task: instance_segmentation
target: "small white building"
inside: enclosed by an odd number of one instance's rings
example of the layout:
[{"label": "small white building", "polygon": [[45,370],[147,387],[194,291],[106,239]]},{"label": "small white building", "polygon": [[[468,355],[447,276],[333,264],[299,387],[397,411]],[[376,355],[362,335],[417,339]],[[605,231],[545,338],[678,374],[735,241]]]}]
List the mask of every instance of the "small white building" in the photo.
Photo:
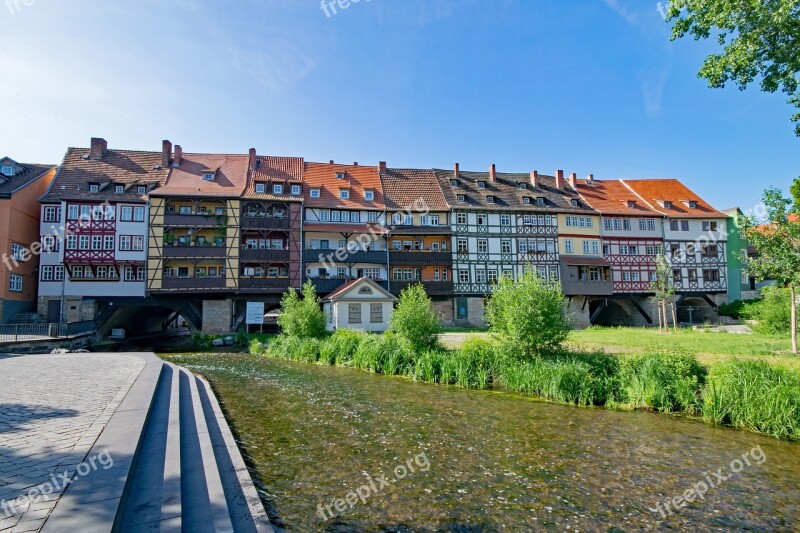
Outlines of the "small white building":
[{"label": "small white building", "polygon": [[361,330],[369,332],[382,332],[387,330],[397,298],[369,278],[363,277],[346,284],[330,294],[323,300],[325,313],[327,318],[327,330],[332,331],[343,329]]}]

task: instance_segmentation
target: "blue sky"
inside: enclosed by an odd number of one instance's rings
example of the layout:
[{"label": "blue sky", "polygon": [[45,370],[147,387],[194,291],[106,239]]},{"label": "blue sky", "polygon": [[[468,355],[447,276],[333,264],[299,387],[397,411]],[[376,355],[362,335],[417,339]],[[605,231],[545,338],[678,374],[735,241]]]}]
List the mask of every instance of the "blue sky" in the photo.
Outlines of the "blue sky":
[{"label": "blue sky", "polygon": [[786,186],[800,174],[800,139],[795,138],[785,95],[709,88],[695,74],[712,44],[689,41],[672,43],[654,0],[363,0],[327,17],[318,0],[164,1],[0,0],[0,73],[0,153],[25,162],[59,162],[67,146],[87,146],[91,136],[103,136],[116,148],[159,149],[161,139],[170,139],[188,151],[243,153],[253,145],[262,154],[304,156],[307,160],[376,163],[381,159],[396,167],[438,167],[483,170],[496,163],[499,171],[563,170],[599,178],[678,177],[718,208],[754,206],[766,185]]}]

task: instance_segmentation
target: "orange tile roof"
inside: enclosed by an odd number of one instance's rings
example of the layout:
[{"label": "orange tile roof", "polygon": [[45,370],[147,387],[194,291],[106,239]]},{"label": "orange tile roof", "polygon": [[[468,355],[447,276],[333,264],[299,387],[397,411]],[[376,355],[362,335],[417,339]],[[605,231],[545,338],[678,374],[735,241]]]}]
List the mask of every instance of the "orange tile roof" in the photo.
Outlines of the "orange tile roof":
[{"label": "orange tile roof", "polygon": [[[577,189],[588,205],[602,214],[609,214],[635,216],[649,215],[654,216],[662,216],[661,213],[651,207],[619,180],[578,180]],[[635,201],[635,207],[629,209],[628,202]]]},{"label": "orange tile roof", "polygon": [[380,175],[385,195],[387,208],[391,210],[405,210],[412,209],[422,201],[429,211],[448,211],[450,207],[447,201],[434,171],[426,169],[397,169],[389,168]]},{"label": "orange tile roof", "polygon": [[[247,183],[249,160],[249,155],[199,154],[184,154],[179,166],[171,169],[165,185],[151,194],[155,196],[194,196],[232,198],[241,196],[244,192]],[[202,175],[206,172],[214,172],[214,181],[204,181]]]},{"label": "orange tile roof", "polygon": [[[728,218],[728,216],[712,207],[686,186],[676,179],[637,179],[633,180],[623,179],[622,182],[645,201],[653,209],[668,216],[678,218]],[[658,202],[664,200],[672,202],[671,208],[666,208]],[[689,200],[696,202],[696,207],[692,208],[687,205]]]},{"label": "orange tile roof", "polygon": [[[370,166],[312,163],[307,162],[304,166],[305,198],[305,205],[309,207],[318,207],[385,210],[385,201],[378,168],[374,166]],[[350,198],[346,200],[339,199],[339,191],[342,187],[350,190]],[[364,189],[372,189],[374,193],[374,201],[364,201]],[[320,198],[311,198],[309,191],[315,188],[320,188]],[[344,173],[344,179],[336,179],[336,172]]]},{"label": "orange tile roof", "polygon": [[[287,189],[284,195],[275,195],[270,192],[262,194],[255,192],[255,182],[263,182],[286,183],[290,188],[292,184],[302,184],[303,180],[304,164],[303,158],[295,157],[257,156],[256,161],[256,167],[250,174],[244,196],[245,198],[275,201],[302,201],[303,196],[292,196]],[[269,186],[267,191],[272,191]]]}]

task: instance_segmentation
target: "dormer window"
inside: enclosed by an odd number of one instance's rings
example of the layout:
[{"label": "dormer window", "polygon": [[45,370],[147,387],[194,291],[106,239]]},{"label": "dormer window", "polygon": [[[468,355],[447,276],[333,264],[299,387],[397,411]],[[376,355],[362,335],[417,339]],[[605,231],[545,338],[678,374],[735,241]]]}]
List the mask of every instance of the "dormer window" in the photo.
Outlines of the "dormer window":
[{"label": "dormer window", "polygon": [[350,197],[350,191],[347,189],[340,189],[339,194],[339,198],[342,200],[348,200]]},{"label": "dormer window", "polygon": [[2,169],[2,174],[9,177],[14,175],[14,167],[10,165],[3,165],[1,171]]},{"label": "dormer window", "polygon": [[336,179],[340,180],[344,180],[345,178],[345,173],[343,172],[336,172]]},{"label": "dormer window", "polygon": [[454,179],[450,180],[450,185],[453,187],[457,187],[458,185],[458,181]]},{"label": "dormer window", "polygon": [[292,185],[291,188],[291,194],[295,196],[301,195],[302,189],[301,185]]},{"label": "dormer window", "polygon": [[374,190],[370,189],[366,189],[364,192],[364,197],[365,201],[373,201],[374,199]]},{"label": "dormer window", "polygon": [[99,191],[99,184],[94,184],[94,183],[89,185],[89,192],[92,193],[98,193]]},{"label": "dormer window", "polygon": [[283,185],[281,184],[273,184],[273,194],[278,195],[282,195],[283,193]]},{"label": "dormer window", "polygon": [[542,197],[537,197],[536,200],[536,205],[540,206],[544,206],[545,202],[545,199]]},{"label": "dormer window", "polygon": [[636,207],[636,202],[634,201],[628,201],[627,204],[628,209],[635,209]]},{"label": "dormer window", "polygon": [[137,192],[139,195],[143,195],[146,194],[147,190],[147,187],[145,186],[138,186],[137,188]]},{"label": "dormer window", "polygon": [[696,209],[697,207],[697,202],[695,201],[688,201],[684,203],[691,209]]},{"label": "dormer window", "polygon": [[120,194],[124,192],[124,186],[122,185],[115,185],[115,193]]},{"label": "dormer window", "polygon": [[520,182],[518,186],[520,190],[526,190],[527,188],[527,183],[523,182]]},{"label": "dormer window", "polygon": [[264,194],[266,191],[266,184],[264,183],[256,183],[255,186],[255,192],[258,194]]},{"label": "dormer window", "polygon": [[210,172],[204,172],[202,175],[202,179],[205,181],[214,181],[214,174],[216,173]]},{"label": "dormer window", "polygon": [[310,197],[313,198],[320,198],[320,189],[318,188],[313,188],[311,189],[310,190]]},{"label": "dormer window", "polygon": [[666,209],[671,209],[672,207],[672,202],[667,200],[664,200],[660,202],[662,206]]},{"label": "dormer window", "polygon": [[486,182],[484,181],[478,181],[477,184],[478,189],[485,189],[486,187]]},{"label": "dormer window", "polygon": [[461,194],[460,194],[458,195],[457,196],[457,200],[461,202],[465,202],[466,200],[466,199],[465,195]]},{"label": "dormer window", "polygon": [[574,207],[579,207],[580,205],[579,201],[576,199],[572,199],[571,201],[571,205]]},{"label": "dormer window", "polygon": [[488,204],[494,204],[495,202],[495,197],[493,196],[487,196],[486,199]]},{"label": "dormer window", "polygon": [[529,197],[523,197],[523,204],[531,204],[531,198]]}]

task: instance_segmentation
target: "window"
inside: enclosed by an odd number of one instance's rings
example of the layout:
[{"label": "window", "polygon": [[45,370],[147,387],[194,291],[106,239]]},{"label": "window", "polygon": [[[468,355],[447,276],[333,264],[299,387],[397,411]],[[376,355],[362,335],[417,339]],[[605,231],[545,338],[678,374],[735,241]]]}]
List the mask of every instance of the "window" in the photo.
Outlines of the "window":
[{"label": "window", "polygon": [[462,283],[468,283],[470,282],[470,278],[469,271],[467,270],[460,270],[459,273],[459,282]]},{"label": "window", "polygon": [[580,204],[578,200],[576,199],[572,199],[571,201],[571,205],[575,207],[578,207]]},{"label": "window", "polygon": [[133,236],[132,241],[132,250],[135,251],[143,251],[144,249],[144,237],[140,235],[136,236]]},{"label": "window", "polygon": [[487,225],[488,220],[488,216],[485,214],[478,214],[477,217],[477,223],[480,227],[481,226]]},{"label": "window", "polygon": [[485,239],[479,239],[478,242],[478,252],[481,253],[488,253],[488,241]]},{"label": "window", "polygon": [[457,196],[457,200],[461,202],[465,202],[466,200],[466,199],[465,195],[461,194],[460,194],[458,195]]},{"label": "window", "polygon": [[519,189],[526,190],[527,188],[527,183],[523,182],[520,182],[518,185]]},{"label": "window", "polygon": [[29,258],[28,256],[29,254],[23,245],[16,243],[12,243],[11,249],[12,253],[12,258],[16,261],[25,261]]},{"label": "window", "polygon": [[91,193],[95,193],[99,192],[99,185],[97,184],[90,184],[89,188],[89,192]]},{"label": "window", "polygon": [[66,249],[69,250],[73,250],[77,249],[77,244],[78,240],[77,235],[71,234],[67,236],[66,245]]},{"label": "window", "polygon": [[656,247],[652,245],[648,245],[647,247],[646,245],[646,255],[651,256],[656,255]]},{"label": "window", "polygon": [[688,272],[688,278],[690,282],[696,282],[698,278],[697,277],[697,270],[691,268]]},{"label": "window", "polygon": [[67,215],[68,220],[77,220],[79,217],[79,206],[77,205],[69,205],[68,208],[68,217]]},{"label": "window", "polygon": [[97,221],[103,220],[104,216],[104,211],[102,206],[94,206],[92,209],[92,220]]},{"label": "window", "polygon": [[487,283],[487,274],[485,269],[476,269],[476,275],[475,279],[476,283],[483,284]]},{"label": "window", "polygon": [[703,246],[702,254],[703,256],[712,258],[718,256],[718,246],[715,244],[711,244],[704,247]]},{"label": "window", "polygon": [[14,167],[9,165],[3,165],[2,168],[2,174],[6,176],[12,176],[14,173]]},{"label": "window", "polygon": [[646,230],[646,220],[644,219],[639,219],[638,222],[639,230],[642,231]]},{"label": "window", "polygon": [[559,279],[559,275],[558,268],[556,267],[551,267],[550,270],[550,280],[556,283]]},{"label": "window", "polygon": [[103,249],[106,250],[114,250],[115,240],[115,236],[113,235],[106,235],[105,237],[104,235]]},{"label": "window", "polygon": [[655,231],[655,220],[651,219],[648,219],[647,222],[647,230],[650,231]]},{"label": "window", "polygon": [[627,203],[628,209],[635,209],[636,207],[636,202],[634,201],[628,201]]},{"label": "window", "polygon": [[512,253],[512,249],[511,242],[509,239],[504,239],[502,240],[501,241],[501,253],[504,254],[508,254]]},{"label": "window", "polygon": [[283,185],[281,184],[273,184],[273,194],[278,195],[282,195],[283,193]]},{"label": "window", "polygon": [[698,208],[697,207],[697,202],[693,201],[689,201],[688,203],[688,207],[692,209]]},{"label": "window", "polygon": [[683,220],[679,222],[681,223],[681,231],[689,231],[689,223],[687,220]]},{"label": "window", "polygon": [[603,254],[606,255],[610,255],[610,245],[604,244],[602,248],[603,250]]},{"label": "window", "polygon": [[477,184],[478,189],[485,189],[486,187],[486,183],[483,181],[478,181]]},{"label": "window", "polygon": [[130,251],[132,244],[132,236],[121,235],[119,241],[119,251]]},{"label": "window", "polygon": [[302,189],[301,185],[293,184],[291,187],[291,194],[295,196],[301,195]]},{"label": "window", "polygon": [[500,217],[500,222],[501,226],[510,226],[511,224],[511,219],[510,215],[506,214],[502,214]]},{"label": "window", "polygon": [[60,221],[60,208],[53,206],[48,206],[44,208],[44,222],[56,222]]},{"label": "window", "polygon": [[11,274],[9,280],[9,290],[12,292],[22,292],[23,288],[23,276]]},{"label": "window", "polygon": [[319,211],[319,220],[323,222],[328,222],[330,219],[330,211],[326,209]]},{"label": "window", "polygon": [[682,279],[682,274],[680,269],[674,269],[673,272],[673,281],[676,283],[681,283]]},{"label": "window", "polygon": [[521,254],[526,254],[528,251],[528,244],[526,240],[520,240],[518,243],[518,252]]},{"label": "window", "polygon": [[718,226],[717,222],[711,221],[703,221],[702,224],[702,230],[705,231],[717,231]]},{"label": "window", "polygon": [[456,217],[457,221],[457,224],[467,224],[467,214],[465,213],[457,213]]},{"label": "window", "polygon": [[210,172],[204,172],[202,175],[202,179],[205,181],[214,181],[214,173]]},{"label": "window", "polygon": [[592,241],[592,253],[595,254],[599,254],[600,252],[600,245],[599,241]]},{"label": "window", "polygon": [[374,199],[374,190],[368,189],[364,191],[364,197],[365,201],[373,201]]},{"label": "window", "polygon": [[348,306],[348,323],[353,324],[361,324],[361,303],[349,303]]},{"label": "window", "polygon": [[[120,220],[123,222],[127,222],[132,221],[133,217],[133,208],[130,206],[121,206],[121,216]],[[191,207],[180,207],[181,214],[191,214]],[[188,213],[184,213],[184,209],[188,209]]]},{"label": "window", "polygon": [[450,180],[450,184],[453,188],[454,187],[458,186],[458,181],[456,180]]},{"label": "window", "polygon": [[143,195],[146,194],[147,190],[147,187],[145,186],[138,186],[137,188],[137,192],[139,195]]},{"label": "window", "polygon": [[345,179],[345,173],[343,172],[336,172],[336,179],[342,180]]},{"label": "window", "polygon": [[631,245],[629,249],[629,255],[638,255],[638,246],[635,245]]},{"label": "window", "polygon": [[83,205],[81,206],[80,207],[80,219],[83,221],[87,221],[87,222],[91,220],[91,210],[92,212],[91,206]]},{"label": "window", "polygon": [[383,323],[383,304],[380,303],[370,304],[370,323]]},{"label": "window", "polygon": [[536,205],[539,206],[544,206],[545,204],[545,198],[541,197],[537,197],[536,200]]},{"label": "window", "polygon": [[61,238],[57,238],[51,235],[47,235],[42,237],[42,252],[58,252]]},{"label": "window", "polygon": [[468,252],[468,240],[465,238],[459,238],[457,241],[457,251],[460,253],[464,253]]},{"label": "window", "polygon": [[115,188],[115,193],[120,194],[124,192],[124,186],[122,185],[116,185]]},{"label": "window", "polygon": [[705,281],[712,281],[714,282],[719,281],[720,277],[719,276],[719,270],[715,269],[707,269],[703,271],[703,277]]},{"label": "window", "polygon": [[612,219],[608,218],[603,218],[603,221],[604,229],[608,231],[612,230]]},{"label": "window", "polygon": [[63,281],[64,277],[64,268],[62,265],[58,265],[54,267],[54,281]]},{"label": "window", "polygon": [[624,219],[623,222],[623,229],[626,231],[631,231],[631,223],[630,219]]},{"label": "window", "polygon": [[567,239],[566,241],[565,239],[565,252],[568,253],[573,253],[573,242],[571,239]]},{"label": "window", "polygon": [[547,270],[545,266],[537,266],[537,276],[541,279],[547,279]]},{"label": "window", "polygon": [[523,204],[530,204],[531,202],[531,198],[529,197],[523,197],[522,202],[523,200]]},{"label": "window", "polygon": [[339,211],[335,211],[335,210],[331,212],[331,221],[334,222],[340,222],[341,220],[341,212]]},{"label": "window", "polygon": [[403,224],[407,226],[409,226],[413,225],[413,216],[409,214],[407,214],[404,216],[404,220]]},{"label": "window", "polygon": [[487,196],[486,199],[487,199],[487,203],[492,204],[496,203],[495,202],[495,197],[493,196]]},{"label": "window", "polygon": [[378,212],[370,211],[372,212],[368,212],[368,222],[377,222],[378,220]]},{"label": "window", "polygon": [[310,189],[310,197],[313,198],[320,198],[320,189],[316,188],[312,188],[314,189]]},{"label": "window", "polygon": [[616,230],[621,230],[622,228],[622,219],[618,218],[614,218],[616,219],[613,219],[613,229]]},{"label": "window", "polygon": [[678,231],[679,229],[679,221],[675,220],[670,220],[670,230],[673,231]]},{"label": "window", "polygon": [[367,277],[371,279],[380,279],[381,275],[380,268],[367,268],[363,269],[363,276]]},{"label": "window", "polygon": [[260,182],[255,184],[255,192],[258,194],[264,194],[266,191],[266,184]]},{"label": "window", "polygon": [[590,252],[590,241],[583,240],[583,251],[585,254],[589,254]]},{"label": "window", "polygon": [[344,200],[349,199],[350,195],[349,190],[345,189],[340,189],[339,194],[340,199]]},{"label": "window", "polygon": [[631,273],[628,271],[623,271],[622,274],[622,281],[629,282],[627,281],[631,281]]},{"label": "window", "polygon": [[664,200],[662,203],[664,208],[669,209],[671,209],[672,205],[672,202],[670,201]]},{"label": "window", "polygon": [[41,271],[41,281],[52,281],[53,279],[53,266],[47,265],[49,266],[42,266]]},{"label": "window", "polygon": [[686,252],[687,255],[694,256],[696,253],[696,248],[695,244],[691,243],[687,243],[685,246]]},{"label": "window", "polygon": [[89,237],[88,235],[80,235],[79,238],[79,249],[82,250],[87,250],[90,248],[90,244]]},{"label": "window", "polygon": [[102,236],[100,235],[92,235],[91,238],[91,249],[94,250],[101,250],[102,248]]}]

